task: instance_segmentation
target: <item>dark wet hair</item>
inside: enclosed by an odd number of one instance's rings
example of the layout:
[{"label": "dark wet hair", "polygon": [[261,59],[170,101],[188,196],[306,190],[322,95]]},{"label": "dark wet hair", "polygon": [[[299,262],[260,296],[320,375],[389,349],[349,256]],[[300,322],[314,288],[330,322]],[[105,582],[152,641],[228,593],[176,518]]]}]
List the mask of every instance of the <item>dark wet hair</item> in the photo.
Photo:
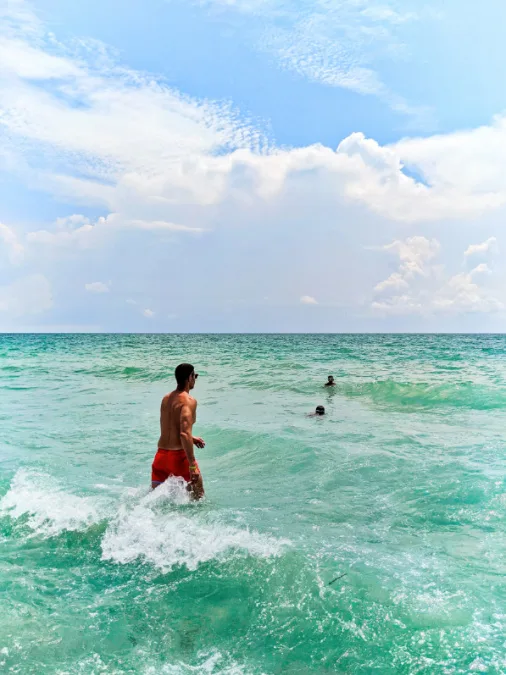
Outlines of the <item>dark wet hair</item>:
[{"label": "dark wet hair", "polygon": [[331,379],[335,379],[333,375],[329,375],[328,377],[329,381]]},{"label": "dark wet hair", "polygon": [[178,387],[184,387],[189,378],[194,371],[194,366],[188,363],[182,363],[176,367],[175,372],[175,376],[177,383]]},{"label": "dark wet hair", "polygon": [[325,414],[325,410],[324,406],[320,405],[318,405],[315,410],[316,414],[322,415]]}]

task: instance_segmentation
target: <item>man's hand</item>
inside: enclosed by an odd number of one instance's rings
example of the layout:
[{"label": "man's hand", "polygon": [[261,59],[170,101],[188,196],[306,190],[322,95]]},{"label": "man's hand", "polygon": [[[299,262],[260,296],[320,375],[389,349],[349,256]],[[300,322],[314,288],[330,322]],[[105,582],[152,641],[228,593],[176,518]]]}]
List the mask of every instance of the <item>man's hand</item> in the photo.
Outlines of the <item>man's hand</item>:
[{"label": "man's hand", "polygon": [[201,499],[204,495],[204,490],[202,476],[199,468],[197,464],[190,466],[190,482],[188,486],[189,491],[192,493],[192,497],[196,500]]},{"label": "man's hand", "polygon": [[197,475],[192,476],[190,484],[189,484],[193,499],[197,500],[201,499],[204,495],[204,490],[202,477],[200,473]]},{"label": "man's hand", "polygon": [[205,447],[205,443],[203,439],[199,437],[193,437],[193,444],[197,447],[201,449]]}]

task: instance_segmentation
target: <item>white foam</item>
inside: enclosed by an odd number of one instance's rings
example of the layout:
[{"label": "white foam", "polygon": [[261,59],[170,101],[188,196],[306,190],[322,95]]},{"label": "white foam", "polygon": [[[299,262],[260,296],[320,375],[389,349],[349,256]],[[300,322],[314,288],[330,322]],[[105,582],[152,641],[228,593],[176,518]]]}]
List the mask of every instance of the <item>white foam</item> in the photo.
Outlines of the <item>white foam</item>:
[{"label": "white foam", "polygon": [[101,519],[100,503],[90,497],[81,497],[66,493],[56,481],[46,474],[20,469],[15,475],[11,482],[10,489],[0,501],[0,515],[7,515],[14,519],[28,516],[26,524],[37,534],[45,536],[53,536],[65,530],[73,531],[83,529]]},{"label": "white foam", "polygon": [[143,560],[166,572],[175,566],[185,566],[192,571],[204,562],[237,554],[264,557],[277,556],[289,542],[248,530],[227,525],[217,516],[206,512],[196,504],[191,504],[183,481],[169,480],[154,491],[139,489],[125,490],[119,505],[116,499],[77,496],[65,491],[60,484],[47,474],[21,469],[15,474],[8,492],[0,501],[0,515],[7,515],[14,519],[23,518],[23,524],[33,529],[33,535],[52,537],[64,531],[82,530],[108,517],[110,521],[102,540],[102,558],[122,564]]},{"label": "white foam", "polygon": [[81,660],[76,662],[70,666],[70,670],[66,668],[63,670],[60,669],[56,671],[56,675],[97,675],[100,673],[108,673],[115,672],[110,670],[109,666],[101,659],[100,655],[96,653],[92,653],[91,655]]},{"label": "white foam", "polygon": [[161,506],[168,501],[172,504],[185,504],[190,500],[182,485],[168,481],[136,504],[120,506],[119,513],[110,524],[102,539],[102,558],[124,564],[140,559],[147,561],[164,572],[179,565],[195,570],[199,564],[214,559],[220,559],[238,553],[263,557],[277,556],[289,542],[269,536],[223,524],[216,516],[202,513],[200,509],[188,506],[187,512],[160,510]]},{"label": "white foam", "polygon": [[199,663],[195,665],[190,665],[186,663],[180,662],[176,664],[165,664],[162,666],[149,666],[144,669],[143,675],[247,675],[248,672],[245,667],[229,659],[225,659],[220,652],[214,652],[205,654],[201,653],[197,656]]},{"label": "white foam", "polygon": [[[173,664],[146,665],[139,668],[135,671],[146,675],[248,675],[249,671],[244,667],[228,657],[224,657],[220,652],[214,650],[206,653],[202,652],[198,654],[194,665],[180,661]],[[83,675],[118,672],[110,667],[96,652],[89,656],[72,664],[69,669],[57,670],[55,675]],[[137,650],[137,658],[145,662],[150,660],[150,656],[141,650]]]}]

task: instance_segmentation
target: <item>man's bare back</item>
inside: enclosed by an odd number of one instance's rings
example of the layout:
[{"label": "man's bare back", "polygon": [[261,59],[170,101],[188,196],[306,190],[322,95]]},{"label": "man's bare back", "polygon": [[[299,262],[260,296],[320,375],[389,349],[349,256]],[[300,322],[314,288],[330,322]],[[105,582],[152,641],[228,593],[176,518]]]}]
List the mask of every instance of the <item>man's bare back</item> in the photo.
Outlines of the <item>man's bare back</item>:
[{"label": "man's bare back", "polygon": [[205,445],[203,439],[192,435],[193,425],[196,420],[196,414],[197,402],[188,392],[194,388],[197,376],[191,364],[182,364],[176,368],[177,389],[164,397],[161,404],[160,421],[161,433],[158,445],[158,451],[155,457],[152,468],[152,488],[156,487],[170,476],[180,476],[188,482],[188,488],[196,499],[200,499],[204,494],[202,477],[194,454],[193,445],[202,449]]},{"label": "man's bare back", "polygon": [[188,407],[192,420],[192,426],[196,421],[196,415],[197,401],[186,392],[180,392],[177,389],[164,397],[161,404],[160,421],[161,434],[158,444],[159,448],[174,450],[184,449],[181,440],[180,430],[181,428],[181,413],[184,406]]}]

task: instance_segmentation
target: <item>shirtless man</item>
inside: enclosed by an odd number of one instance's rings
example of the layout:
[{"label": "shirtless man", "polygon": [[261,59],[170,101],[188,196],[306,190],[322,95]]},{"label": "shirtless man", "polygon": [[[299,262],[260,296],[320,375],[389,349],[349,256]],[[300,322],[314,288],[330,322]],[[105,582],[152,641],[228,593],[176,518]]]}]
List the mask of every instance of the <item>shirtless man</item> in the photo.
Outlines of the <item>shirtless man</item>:
[{"label": "shirtless man", "polygon": [[152,488],[156,488],[170,476],[180,476],[188,483],[187,489],[195,499],[200,499],[204,494],[202,477],[194,454],[193,445],[199,448],[206,447],[203,438],[192,436],[192,427],[196,420],[197,401],[188,393],[194,388],[198,375],[191,364],[184,363],[177,366],[175,373],[177,388],[162,399],[160,420],[161,434],[158,444],[158,449],[152,465]]}]

